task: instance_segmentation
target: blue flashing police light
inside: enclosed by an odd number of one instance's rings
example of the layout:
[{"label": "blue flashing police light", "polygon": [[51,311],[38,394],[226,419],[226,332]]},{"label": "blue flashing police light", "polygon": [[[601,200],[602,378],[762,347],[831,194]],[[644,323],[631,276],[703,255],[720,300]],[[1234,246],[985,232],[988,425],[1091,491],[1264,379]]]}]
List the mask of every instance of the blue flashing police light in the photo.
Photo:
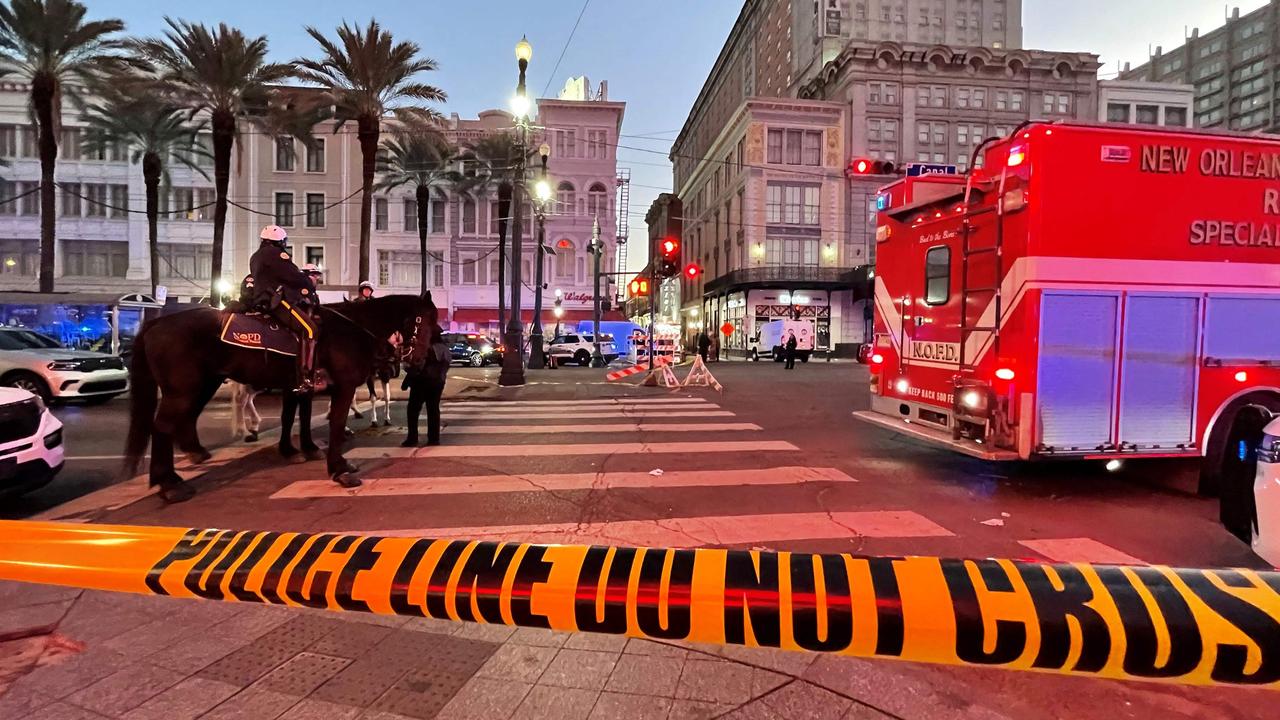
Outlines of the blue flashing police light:
[{"label": "blue flashing police light", "polygon": [[881,212],[886,210],[890,207],[891,201],[891,197],[889,193],[879,193],[876,198],[876,211]]}]

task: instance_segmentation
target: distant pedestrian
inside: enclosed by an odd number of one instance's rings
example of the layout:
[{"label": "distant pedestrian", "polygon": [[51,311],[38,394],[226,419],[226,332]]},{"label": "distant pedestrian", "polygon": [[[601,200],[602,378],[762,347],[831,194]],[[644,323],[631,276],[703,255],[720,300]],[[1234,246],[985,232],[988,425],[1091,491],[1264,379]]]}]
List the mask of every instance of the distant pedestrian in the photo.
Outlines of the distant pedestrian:
[{"label": "distant pedestrian", "polygon": [[720,358],[720,341],[718,335],[712,334],[710,340],[709,350],[710,360],[717,363]]},{"label": "distant pedestrian", "polygon": [[[401,446],[416,447],[419,441],[418,424],[421,411],[425,405],[427,412],[427,446],[440,445],[441,410],[440,406],[450,362],[450,352],[442,337],[442,330],[438,325],[431,329],[430,339],[421,350],[421,356],[414,358],[407,372],[403,386],[410,393],[407,405],[408,434]],[[419,352],[419,348],[414,348],[414,353]]]},{"label": "distant pedestrian", "polygon": [[785,369],[794,369],[798,342],[793,332],[789,332],[788,338],[785,344],[785,361],[786,359]]},{"label": "distant pedestrian", "polygon": [[697,347],[698,353],[703,362],[706,363],[708,359],[711,340],[708,334],[705,330],[701,330],[697,338]]}]

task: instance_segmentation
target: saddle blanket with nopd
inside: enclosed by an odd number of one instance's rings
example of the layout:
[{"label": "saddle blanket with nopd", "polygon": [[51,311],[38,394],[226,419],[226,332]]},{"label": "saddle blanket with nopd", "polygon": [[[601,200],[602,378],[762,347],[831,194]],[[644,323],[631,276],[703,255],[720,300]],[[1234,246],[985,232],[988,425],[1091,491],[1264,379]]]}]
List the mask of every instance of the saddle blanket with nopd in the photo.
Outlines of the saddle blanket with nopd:
[{"label": "saddle blanket with nopd", "polygon": [[299,340],[291,330],[269,315],[259,314],[225,313],[220,338],[222,342],[242,348],[267,351],[288,356],[296,356],[299,351]]}]

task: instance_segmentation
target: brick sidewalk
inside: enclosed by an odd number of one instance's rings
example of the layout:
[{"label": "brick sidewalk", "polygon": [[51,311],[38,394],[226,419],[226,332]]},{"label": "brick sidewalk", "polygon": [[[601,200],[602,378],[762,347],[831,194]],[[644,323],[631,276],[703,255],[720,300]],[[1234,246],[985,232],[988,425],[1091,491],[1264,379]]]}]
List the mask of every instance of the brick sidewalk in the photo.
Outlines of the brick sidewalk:
[{"label": "brick sidewalk", "polygon": [[[1174,717],[1207,709],[1187,696],[1192,690],[1083,679],[972,669],[961,669],[744,648],[670,644],[616,637],[290,608],[199,601],[0,583],[0,633],[43,625],[54,626],[53,632],[0,644],[0,719],[122,720],[363,720],[536,718],[571,719],[815,718],[835,720],[1092,717],[1101,708],[1117,709],[1116,717]],[[1217,697],[1221,717],[1243,717],[1272,696],[1265,691],[1230,691]],[[1052,698],[1031,707],[1013,697]]]}]

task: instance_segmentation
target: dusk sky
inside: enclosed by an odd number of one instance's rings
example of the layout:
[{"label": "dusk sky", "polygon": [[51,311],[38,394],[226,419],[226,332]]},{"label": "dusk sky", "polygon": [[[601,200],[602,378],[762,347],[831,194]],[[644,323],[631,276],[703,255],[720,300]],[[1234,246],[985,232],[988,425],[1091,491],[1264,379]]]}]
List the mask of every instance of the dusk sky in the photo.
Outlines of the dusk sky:
[{"label": "dusk sky", "polygon": [[[645,0],[641,2],[590,0],[568,47],[566,42],[583,5],[582,0],[461,2],[369,2],[357,4],[303,0],[193,2],[170,4],[173,16],[207,23],[228,22],[250,33],[267,35],[275,58],[286,59],[314,53],[316,44],[302,30],[305,22],[327,32],[344,20],[362,23],[375,16],[398,36],[416,41],[441,69],[423,79],[445,89],[450,99],[440,110],[470,117],[487,108],[504,107],[514,88],[517,73],[512,47],[526,33],[534,48],[529,89],[553,97],[569,76],[586,74],[593,83],[608,80],[610,99],[628,103],[618,164],[632,169],[633,187],[631,206],[632,237],[643,237],[643,213],[654,196],[671,187],[670,166],[665,156],[741,7],[739,0]],[[1024,45],[1030,48],[1092,51],[1102,55],[1104,77],[1114,76],[1119,61],[1144,62],[1150,46],[1174,47],[1182,42],[1186,28],[1199,26],[1204,32],[1224,22],[1224,3],[1212,0],[1024,0]],[[153,0],[90,0],[91,15],[123,18],[132,34],[155,34],[164,27]],[[1240,0],[1242,14],[1265,4],[1265,0]],[[630,253],[633,267],[643,263],[639,251]],[[551,75],[562,49],[565,57]]]}]

